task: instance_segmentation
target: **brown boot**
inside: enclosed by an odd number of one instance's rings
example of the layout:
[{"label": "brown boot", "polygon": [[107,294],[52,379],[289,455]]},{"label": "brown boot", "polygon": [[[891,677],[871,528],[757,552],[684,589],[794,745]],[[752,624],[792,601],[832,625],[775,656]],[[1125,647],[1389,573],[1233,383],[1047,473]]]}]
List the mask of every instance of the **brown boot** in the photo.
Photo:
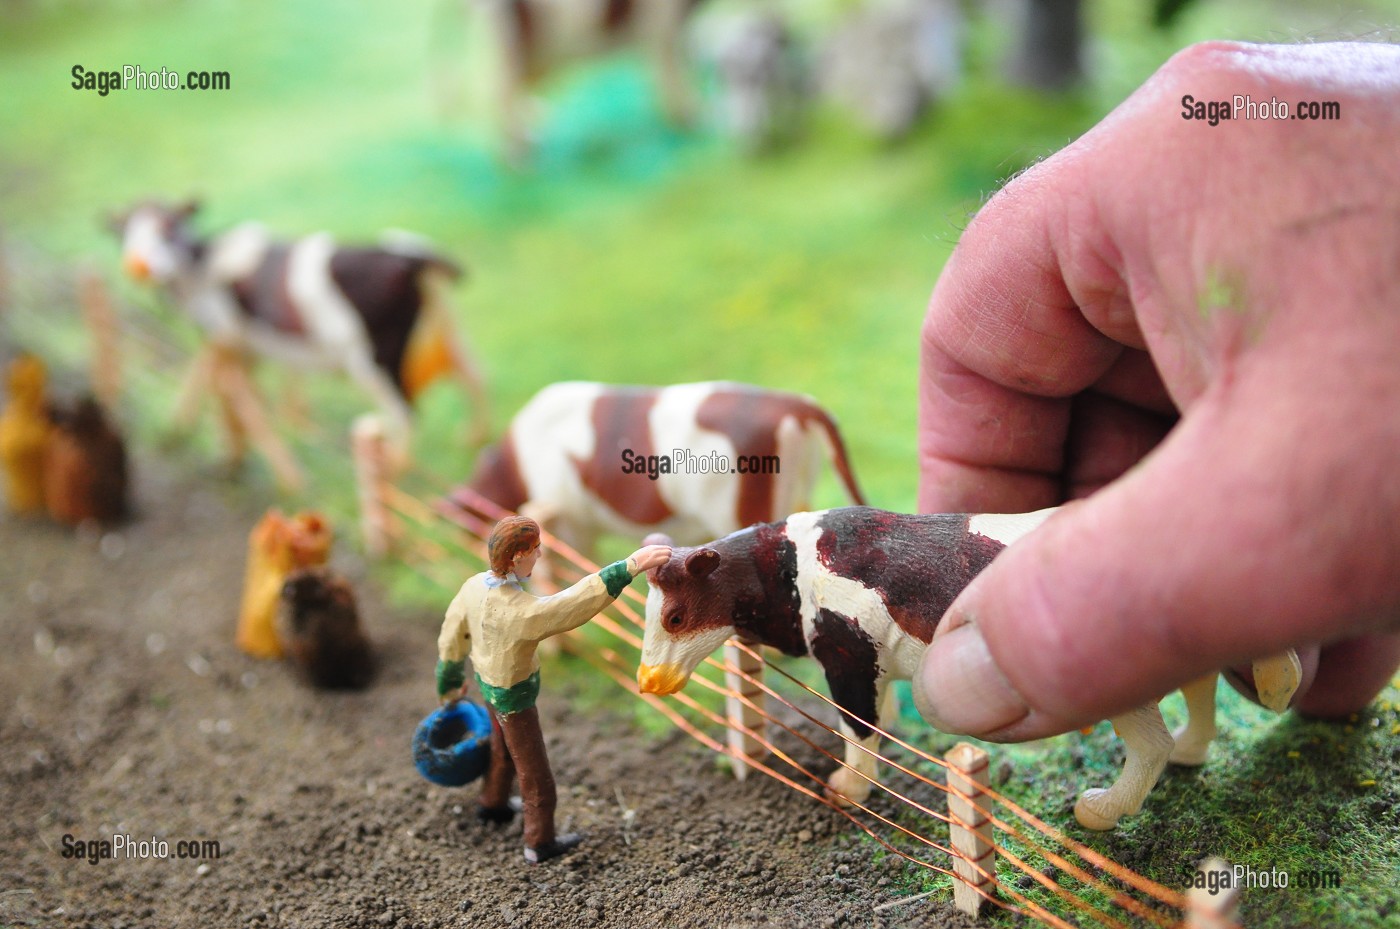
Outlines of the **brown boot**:
[{"label": "brown boot", "polygon": [[526,861],[531,864],[539,864],[550,859],[563,855],[580,845],[583,840],[582,836],[576,833],[567,833],[539,846],[525,846],[524,855]]}]

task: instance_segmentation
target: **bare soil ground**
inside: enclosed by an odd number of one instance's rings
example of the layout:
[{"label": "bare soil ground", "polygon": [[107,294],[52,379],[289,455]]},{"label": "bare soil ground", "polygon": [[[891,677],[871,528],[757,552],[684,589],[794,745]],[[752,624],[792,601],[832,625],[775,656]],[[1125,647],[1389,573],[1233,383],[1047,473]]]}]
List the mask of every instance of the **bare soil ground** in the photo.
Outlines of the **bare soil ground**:
[{"label": "bare soil ground", "polygon": [[[476,822],[473,787],[453,791],[428,784],[412,768],[408,742],[415,724],[433,707],[432,674],[438,616],[389,610],[353,556],[335,563],[357,583],[361,612],[383,660],[376,685],[361,694],[318,694],[298,680],[289,666],[248,659],[232,645],[247,533],[258,514],[243,492],[180,474],[170,463],[140,461],[138,520],[112,534],[76,533],[36,521],[0,518],[0,745],[0,926],[233,926],[400,927],[551,926],[799,927],[963,925],[949,903],[932,898],[877,913],[874,906],[906,895],[904,864],[879,863],[844,818],[764,776],[740,784],[716,769],[712,755],[680,734],[659,743],[644,736],[622,715],[572,713],[569,683],[546,683],[540,706],[560,793],[559,823],[587,834],[586,845],[574,855],[532,868],[521,859],[520,825],[494,829]],[[172,857],[160,861],[64,858],[65,841],[111,840],[113,834],[168,842]],[[216,861],[173,858],[178,840],[218,840]]]}]

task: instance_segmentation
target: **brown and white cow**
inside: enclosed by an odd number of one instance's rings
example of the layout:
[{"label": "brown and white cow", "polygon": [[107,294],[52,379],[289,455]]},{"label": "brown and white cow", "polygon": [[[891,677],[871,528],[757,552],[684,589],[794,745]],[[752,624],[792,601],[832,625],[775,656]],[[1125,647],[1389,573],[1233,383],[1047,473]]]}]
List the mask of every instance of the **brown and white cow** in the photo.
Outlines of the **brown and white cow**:
[{"label": "brown and white cow", "polygon": [[564,63],[606,52],[626,44],[638,46],[647,54],[655,71],[666,115],[676,123],[689,122],[693,110],[692,96],[685,81],[683,55],[683,27],[690,13],[701,0],[467,0],[469,9],[478,9],[485,17],[500,57],[497,93],[508,156],[518,163],[528,154],[527,91]]},{"label": "brown and white cow", "polygon": [[[642,692],[665,695],[680,691],[695,668],[730,636],[774,647],[791,656],[811,655],[822,665],[833,701],[844,710],[841,729],[860,744],[846,743],[845,764],[831,778],[834,800],[864,802],[875,782],[879,736],[868,723],[888,716],[886,698],[892,681],[911,678],[945,611],[962,590],[1005,547],[1034,530],[1053,513],[904,515],[861,506],[792,514],[786,520],[750,527],[698,548],[676,548],[669,563],[648,573],[650,587],[638,683]],[[1126,747],[1125,769],[1111,788],[1086,790],[1075,807],[1076,817],[1086,828],[1107,829],[1138,810],[1168,761],[1199,766],[1214,735],[1214,675],[1185,687],[1190,721],[1173,739],[1156,704],[1148,704],[1111,719]],[[1260,684],[1261,698],[1276,711],[1285,707],[1297,683],[1296,655],[1255,663],[1255,682],[1291,681],[1291,685]]]},{"label": "brown and white cow", "polygon": [[[459,376],[478,404],[478,427],[485,429],[484,388],[476,366],[457,338],[443,291],[460,270],[407,235],[375,247],[339,247],[326,232],[287,242],[274,241],[260,224],[246,223],[215,237],[200,237],[191,226],[198,204],[168,205],[148,201],[113,219],[113,227],[122,237],[124,267],[133,278],[161,286],[204,332],[208,348],[196,362],[186,393],[217,382],[208,369],[219,355],[276,359],[297,368],[341,369],[374,398],[385,417],[388,435],[399,451],[406,451],[414,396],[441,374]],[[195,411],[185,402],[186,417]]]},{"label": "brown and white cow", "polygon": [[[834,419],[810,398],[738,383],[706,382],[662,387],[623,387],[593,382],[564,382],[545,387],[516,414],[502,443],[484,452],[467,487],[508,509],[523,511],[575,548],[589,553],[600,533],[609,532],[636,538],[657,530],[683,542],[698,543],[753,523],[773,520],[808,506],[824,461],[830,459],[852,501],[863,502]],[[752,464],[776,461],[777,473],[753,473]],[[471,510],[470,499],[462,495],[460,504]],[[723,469],[711,466],[723,458]]]}]

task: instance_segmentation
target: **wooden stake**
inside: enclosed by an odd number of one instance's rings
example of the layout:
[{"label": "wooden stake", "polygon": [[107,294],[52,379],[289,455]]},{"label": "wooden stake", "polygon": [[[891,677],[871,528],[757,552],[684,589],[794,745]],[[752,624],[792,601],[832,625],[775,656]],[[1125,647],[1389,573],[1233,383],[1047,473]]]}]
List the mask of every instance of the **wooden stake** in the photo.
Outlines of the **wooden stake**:
[{"label": "wooden stake", "polygon": [[90,381],[94,395],[108,411],[115,411],[120,397],[122,372],[120,325],[110,295],[101,276],[89,268],[80,272],[78,286],[82,315],[91,337]]},{"label": "wooden stake", "polygon": [[[1238,929],[1239,888],[1233,885],[1233,873],[1228,863],[1217,857],[1212,857],[1200,863],[1199,870],[1208,879],[1201,882],[1207,886],[1192,886],[1187,894],[1185,929]],[[1209,890],[1211,873],[1216,873],[1215,882],[1216,892]]]},{"label": "wooden stake", "polygon": [[959,910],[976,917],[986,900],[976,888],[980,888],[990,895],[996,893],[995,861],[991,818],[973,807],[974,802],[988,810],[990,801],[981,789],[988,785],[989,756],[984,750],[963,741],[946,754],[949,811],[952,819],[951,834],[952,847],[960,854],[953,857],[953,869],[957,878],[954,883],[954,903]]},{"label": "wooden stake", "polygon": [[351,432],[351,445],[361,516],[361,529],[366,551],[374,557],[383,557],[389,552],[394,534],[394,515],[387,502],[387,490],[390,484],[386,430],[380,417],[374,414],[364,414],[354,421]]},{"label": "wooden stake", "polygon": [[[768,750],[759,740],[735,727],[743,727],[761,735],[766,721],[761,713],[732,694],[726,698],[726,713],[730,726],[727,734],[729,746],[738,757],[733,758],[733,769],[736,779],[745,780],[751,767],[743,759],[759,760],[768,754]],[[724,647],[726,664],[735,668],[740,672],[725,670],[726,684],[729,690],[741,695],[758,707],[762,708],[765,694],[754,681],[762,678],[763,664],[760,658],[730,641]]]}]

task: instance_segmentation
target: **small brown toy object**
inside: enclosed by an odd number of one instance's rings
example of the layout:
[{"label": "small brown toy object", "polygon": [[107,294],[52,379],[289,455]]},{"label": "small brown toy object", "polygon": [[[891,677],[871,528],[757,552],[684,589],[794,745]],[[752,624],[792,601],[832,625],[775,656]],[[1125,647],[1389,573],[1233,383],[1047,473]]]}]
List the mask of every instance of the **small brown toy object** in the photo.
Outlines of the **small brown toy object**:
[{"label": "small brown toy object", "polygon": [[51,425],[45,408],[46,372],[42,362],[31,356],[21,356],[11,363],[8,373],[8,401],[0,415],[0,461],[3,465],[6,481],[5,493],[8,509],[17,514],[41,513],[44,508],[43,476],[45,451],[50,437]]},{"label": "small brown toy object", "polygon": [[277,634],[275,621],[284,583],[293,570],[323,565],[327,559],[332,539],[330,525],[318,514],[306,511],[288,519],[278,509],[270,509],[250,534],[247,570],[236,638],[236,643],[241,650],[257,658],[281,658],[285,649]]},{"label": "small brown toy object", "polygon": [[324,689],[363,689],[369,685],[374,671],[371,644],[361,627],[353,591],[345,579],[324,568],[298,569],[289,574],[281,589],[277,631],[289,657],[301,670],[313,686]]},{"label": "small brown toy object", "polygon": [[92,396],[83,396],[70,408],[50,406],[52,430],[44,458],[44,497],[51,518],[60,523],[76,525],[88,520],[110,525],[129,516],[127,457],[122,439],[109,422],[100,404]]}]

